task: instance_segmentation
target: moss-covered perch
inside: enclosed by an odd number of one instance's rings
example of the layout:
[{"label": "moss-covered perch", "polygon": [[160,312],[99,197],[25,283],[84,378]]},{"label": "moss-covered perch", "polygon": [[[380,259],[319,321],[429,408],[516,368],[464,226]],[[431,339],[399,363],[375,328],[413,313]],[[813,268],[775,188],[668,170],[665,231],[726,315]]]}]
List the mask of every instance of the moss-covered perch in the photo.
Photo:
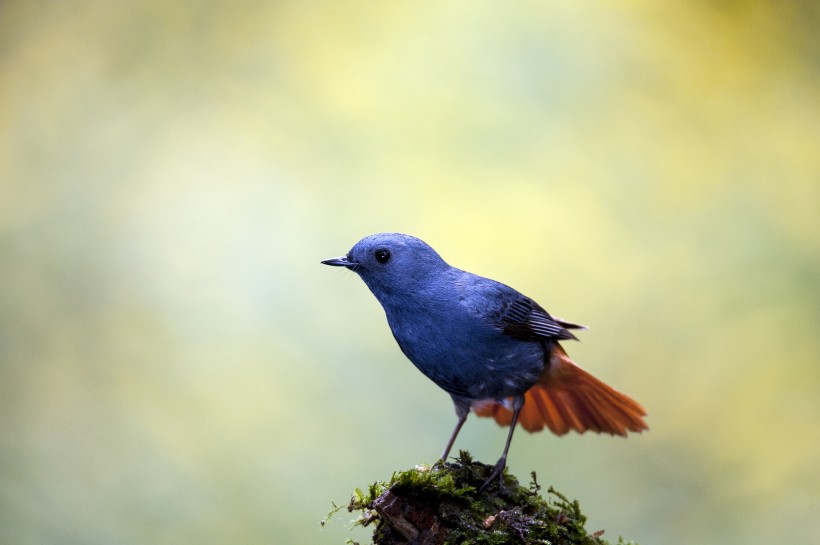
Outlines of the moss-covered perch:
[{"label": "moss-covered perch", "polygon": [[[389,482],[378,482],[370,486],[367,492],[357,489],[347,508],[362,513],[355,524],[363,526],[374,524],[373,545],[517,544],[584,545],[608,545],[601,537],[603,530],[588,534],[584,526],[586,518],[581,512],[577,501],[571,501],[550,487],[546,498],[542,497],[534,472],[529,487],[520,486],[517,479],[505,472],[503,490],[494,483],[481,492],[477,492],[494,467],[473,461],[468,453],[462,451],[458,459],[438,466],[434,469],[418,468],[395,473]],[[618,544],[627,544],[619,537]]]}]

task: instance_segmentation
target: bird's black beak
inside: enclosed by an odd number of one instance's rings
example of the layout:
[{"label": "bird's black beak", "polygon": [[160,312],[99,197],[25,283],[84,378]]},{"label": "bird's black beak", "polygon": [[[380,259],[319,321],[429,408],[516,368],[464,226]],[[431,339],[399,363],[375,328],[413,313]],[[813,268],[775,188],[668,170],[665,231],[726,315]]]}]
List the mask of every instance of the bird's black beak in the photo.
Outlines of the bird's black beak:
[{"label": "bird's black beak", "polygon": [[342,256],[340,257],[334,258],[321,261],[322,264],[333,266],[343,267],[350,268],[354,268],[358,263],[349,259],[347,256]]}]

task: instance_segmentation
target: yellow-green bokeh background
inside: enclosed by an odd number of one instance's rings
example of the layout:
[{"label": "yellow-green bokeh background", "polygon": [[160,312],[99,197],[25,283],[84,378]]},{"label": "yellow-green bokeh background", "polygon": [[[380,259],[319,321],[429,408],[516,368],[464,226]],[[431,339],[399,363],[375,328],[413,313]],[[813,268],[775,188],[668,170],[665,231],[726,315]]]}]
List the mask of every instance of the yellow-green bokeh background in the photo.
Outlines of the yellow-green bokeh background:
[{"label": "yellow-green bokeh background", "polygon": [[[5,2],[0,5],[0,542],[12,544],[315,544],[367,539],[365,532],[348,532],[346,512],[318,528],[332,500],[345,503],[351,490],[414,464],[434,461],[455,421],[449,398],[408,364],[394,344],[377,303],[353,274],[320,266],[318,260],[344,253],[363,235],[386,230],[413,233],[430,242],[450,263],[516,286],[559,316],[591,326],[569,353],[592,372],[640,400],[649,409],[651,432],[628,439],[519,433],[511,452],[510,467],[581,500],[591,527],[649,544],[758,544],[820,542],[820,78],[816,2],[600,2]],[[487,420],[471,419],[457,443],[488,463],[497,458],[506,432]]]}]

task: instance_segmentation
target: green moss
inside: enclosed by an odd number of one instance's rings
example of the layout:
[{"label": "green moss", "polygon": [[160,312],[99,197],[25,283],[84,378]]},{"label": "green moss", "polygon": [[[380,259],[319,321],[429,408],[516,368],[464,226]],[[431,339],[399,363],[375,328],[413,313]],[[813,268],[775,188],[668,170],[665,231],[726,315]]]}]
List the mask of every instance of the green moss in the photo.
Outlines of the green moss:
[{"label": "green moss", "polygon": [[[601,532],[588,534],[584,526],[586,519],[577,503],[550,487],[543,498],[534,472],[529,487],[520,486],[515,477],[505,472],[503,489],[494,483],[479,494],[478,490],[491,473],[493,467],[473,461],[467,452],[461,451],[457,460],[438,465],[433,468],[421,467],[394,473],[388,482],[376,482],[365,491],[357,488],[347,508],[351,512],[362,512],[354,524],[364,526],[374,525],[373,545],[419,544],[454,544],[501,545],[505,544],[608,545],[600,536]],[[620,538],[617,544],[626,545]]]}]

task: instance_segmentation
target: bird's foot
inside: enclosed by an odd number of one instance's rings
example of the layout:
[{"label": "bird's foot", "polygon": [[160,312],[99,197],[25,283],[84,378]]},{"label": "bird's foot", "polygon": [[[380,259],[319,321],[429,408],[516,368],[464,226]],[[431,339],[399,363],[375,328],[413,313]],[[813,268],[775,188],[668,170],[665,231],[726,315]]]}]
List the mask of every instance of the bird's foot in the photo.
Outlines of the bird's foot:
[{"label": "bird's foot", "polygon": [[506,457],[502,456],[495,465],[490,475],[487,479],[481,486],[478,491],[480,493],[486,489],[491,484],[493,480],[497,478],[499,483],[499,491],[504,491],[504,470],[506,466]]}]

